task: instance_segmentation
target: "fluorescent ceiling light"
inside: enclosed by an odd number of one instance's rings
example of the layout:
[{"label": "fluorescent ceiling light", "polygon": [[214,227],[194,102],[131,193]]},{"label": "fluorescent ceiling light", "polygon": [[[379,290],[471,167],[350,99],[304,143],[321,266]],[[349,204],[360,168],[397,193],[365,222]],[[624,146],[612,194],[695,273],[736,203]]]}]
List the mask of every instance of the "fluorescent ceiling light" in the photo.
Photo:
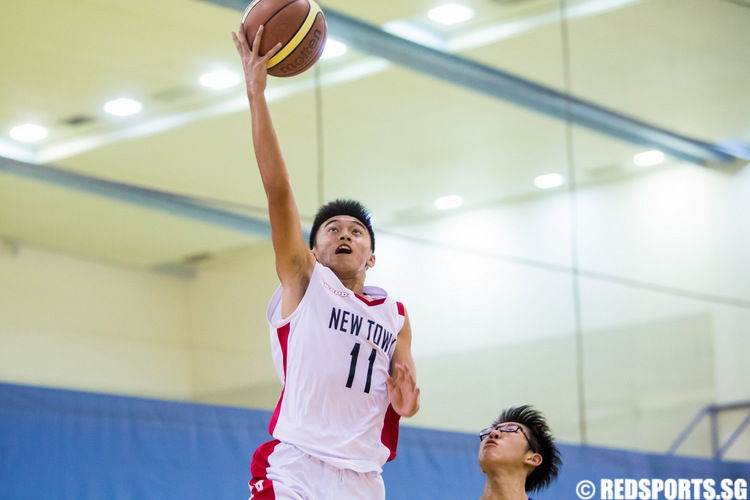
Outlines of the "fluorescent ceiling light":
[{"label": "fluorescent ceiling light", "polygon": [[10,131],[10,136],[16,140],[29,143],[39,141],[47,137],[49,133],[48,129],[39,125],[31,124],[24,124],[12,128]]},{"label": "fluorescent ceiling light", "polygon": [[333,39],[328,38],[325,45],[324,50],[321,56],[321,59],[329,59],[337,57],[345,54],[347,50],[347,46],[343,43]]},{"label": "fluorescent ceiling light", "polygon": [[212,71],[201,76],[199,80],[200,84],[206,87],[218,90],[229,88],[237,85],[240,81],[240,76],[234,72],[223,70]]},{"label": "fluorescent ceiling light", "polygon": [[474,15],[474,11],[468,7],[459,4],[452,3],[431,9],[428,13],[428,17],[435,22],[445,25],[451,25],[463,22],[471,19]]},{"label": "fluorescent ceiling light", "polygon": [[104,109],[107,113],[118,116],[125,116],[139,113],[142,109],[142,105],[140,102],[127,98],[120,98],[108,102],[104,105]]},{"label": "fluorescent ceiling light", "polygon": [[406,20],[396,20],[385,23],[382,27],[384,31],[422,45],[444,51],[447,47],[445,39],[432,30],[418,25],[413,22]]},{"label": "fluorescent ceiling light", "polygon": [[461,197],[457,195],[448,195],[435,200],[434,205],[437,209],[442,210],[447,210],[451,209],[456,208],[462,205],[463,201]]},{"label": "fluorescent ceiling light", "polygon": [[657,165],[663,162],[665,158],[664,153],[658,150],[645,151],[647,152],[640,153],[634,156],[633,161],[636,165],[644,167]]},{"label": "fluorescent ceiling light", "polygon": [[552,173],[550,174],[543,175],[535,178],[534,183],[538,188],[543,189],[547,189],[559,186],[563,184],[564,179],[560,174]]}]

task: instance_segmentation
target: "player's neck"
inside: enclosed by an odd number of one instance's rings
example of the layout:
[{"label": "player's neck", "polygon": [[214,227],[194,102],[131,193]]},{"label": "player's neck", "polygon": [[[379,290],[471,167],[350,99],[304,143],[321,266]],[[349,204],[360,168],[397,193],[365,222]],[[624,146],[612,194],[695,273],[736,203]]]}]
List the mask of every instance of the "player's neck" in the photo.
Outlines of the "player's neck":
[{"label": "player's neck", "polygon": [[479,500],[528,500],[525,490],[525,477],[520,481],[516,478],[510,477],[507,475],[492,476],[488,475],[485,485],[483,493]]},{"label": "player's neck", "polygon": [[337,275],[342,284],[348,289],[358,295],[365,296],[363,291],[365,279],[364,272],[360,275],[348,276],[341,276]]}]

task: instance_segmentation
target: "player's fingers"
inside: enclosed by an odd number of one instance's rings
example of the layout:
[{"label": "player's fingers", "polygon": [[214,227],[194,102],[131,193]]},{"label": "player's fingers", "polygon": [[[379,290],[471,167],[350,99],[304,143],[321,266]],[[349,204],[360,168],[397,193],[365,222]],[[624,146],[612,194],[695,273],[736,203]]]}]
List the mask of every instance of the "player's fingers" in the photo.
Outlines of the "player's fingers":
[{"label": "player's fingers", "polygon": [[407,381],[414,382],[415,378],[415,376],[414,372],[411,367],[407,364],[400,364],[401,374],[402,372],[402,377]]},{"label": "player's fingers", "polygon": [[400,382],[403,377],[403,365],[400,363],[396,363],[393,365],[391,377],[395,380],[393,381],[397,383]]},{"label": "player's fingers", "polygon": [[245,49],[249,50],[249,46],[247,41],[246,30],[244,24],[240,23],[237,33],[235,35],[241,49]]},{"label": "player's fingers", "polygon": [[251,49],[251,50],[256,56],[260,56],[259,52],[262,36],[264,30],[264,26],[262,24],[258,29],[255,36]]},{"label": "player's fingers", "polygon": [[240,56],[244,58],[248,55],[252,53],[250,47],[247,42],[246,31],[244,25],[240,23],[239,29],[237,33],[232,33],[234,42],[237,50]]},{"label": "player's fingers", "polygon": [[247,40],[246,29],[243,23],[240,23],[239,26],[238,33],[238,37],[241,41],[246,42],[247,42]]},{"label": "player's fingers", "polygon": [[265,54],[263,58],[266,62],[272,58],[281,48],[283,43],[279,42],[271,49]]},{"label": "player's fingers", "polygon": [[393,378],[391,377],[387,377],[385,382],[388,390],[390,392],[396,389],[396,384]]}]

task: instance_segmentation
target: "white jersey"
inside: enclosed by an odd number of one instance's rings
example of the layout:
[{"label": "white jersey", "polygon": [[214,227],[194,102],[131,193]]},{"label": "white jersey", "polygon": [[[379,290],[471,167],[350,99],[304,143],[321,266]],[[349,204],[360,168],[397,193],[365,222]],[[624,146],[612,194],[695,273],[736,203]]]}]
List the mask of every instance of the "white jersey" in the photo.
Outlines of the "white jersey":
[{"label": "white jersey", "polygon": [[398,434],[398,416],[390,405],[385,381],[387,377],[398,334],[405,321],[403,306],[377,287],[364,287],[364,294],[372,299],[362,297],[347,289],[330,269],[317,262],[305,294],[295,311],[287,318],[281,318],[282,286],[277,289],[268,306],[267,318],[271,327],[271,342],[274,365],[284,388],[268,428],[275,439],[294,445],[306,453],[336,467],[362,472],[380,471],[383,464],[394,456]]}]

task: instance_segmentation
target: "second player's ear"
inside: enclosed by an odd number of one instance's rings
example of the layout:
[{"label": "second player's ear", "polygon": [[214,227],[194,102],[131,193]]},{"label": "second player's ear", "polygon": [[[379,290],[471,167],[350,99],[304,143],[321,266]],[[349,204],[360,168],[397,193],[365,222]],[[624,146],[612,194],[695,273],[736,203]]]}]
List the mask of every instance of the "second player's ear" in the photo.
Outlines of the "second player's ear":
[{"label": "second player's ear", "polygon": [[368,269],[374,267],[376,260],[375,254],[371,253],[367,261],[365,266],[367,270]]},{"label": "second player's ear", "polygon": [[533,454],[527,457],[525,461],[529,464],[535,466],[533,467],[537,467],[542,464],[543,459],[540,453],[534,453]]}]

